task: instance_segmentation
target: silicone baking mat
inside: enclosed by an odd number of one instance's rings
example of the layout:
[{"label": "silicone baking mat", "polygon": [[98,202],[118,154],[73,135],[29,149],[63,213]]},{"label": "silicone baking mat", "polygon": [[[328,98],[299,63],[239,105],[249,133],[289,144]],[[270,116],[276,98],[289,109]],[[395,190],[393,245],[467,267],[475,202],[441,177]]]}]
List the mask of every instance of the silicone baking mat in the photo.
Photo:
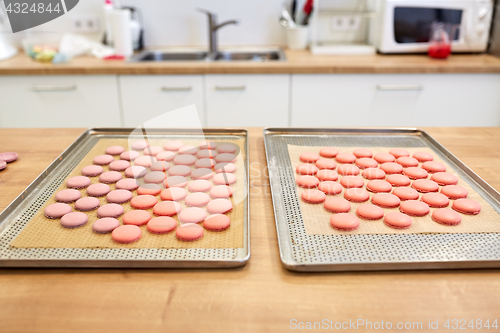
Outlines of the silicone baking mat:
[{"label": "silicone baking mat", "polygon": [[[92,231],[92,225],[98,218],[96,213],[97,209],[87,213],[89,220],[83,227],[69,229],[61,226],[58,219],[50,219],[45,217],[43,211],[45,207],[56,202],[53,195],[46,203],[17,237],[12,241],[10,245],[17,248],[234,248],[243,247],[244,200],[245,194],[244,186],[245,178],[243,139],[238,139],[224,142],[239,145],[241,153],[237,157],[235,174],[237,178],[236,183],[232,185],[234,192],[232,199],[233,209],[228,215],[231,220],[231,225],[227,230],[220,232],[212,232],[205,230],[202,238],[194,242],[185,242],[177,240],[175,232],[159,235],[148,232],[145,225],[141,226],[142,236],[140,240],[130,244],[120,244],[113,241],[110,234],[97,234]],[[101,138],[92,149],[81,161],[73,171],[67,177],[79,176],[83,167],[93,164],[93,157],[104,154],[107,147],[116,145],[128,148],[129,139],[111,139]],[[167,140],[156,140],[149,140],[151,146],[163,146]],[[200,140],[185,140],[181,141],[186,145],[199,146]],[[133,210],[129,202],[122,205],[126,212]],[[99,183],[99,176],[90,178],[92,183]],[[56,192],[67,188],[65,180]],[[108,203],[105,197],[100,197],[101,206]],[[82,197],[87,197],[86,189],[81,189]],[[183,209],[187,208],[183,200],[179,202]],[[181,225],[176,214],[173,218]],[[116,189],[114,184],[109,184],[112,190]],[[123,215],[117,218],[122,223]],[[147,210],[154,216],[152,208]],[[103,171],[109,171],[107,164]],[[115,156],[115,160],[119,160],[119,156]],[[161,201],[160,194],[156,198]],[[143,179],[137,179],[141,184]],[[217,140],[210,140],[216,142],[222,142]],[[132,194],[137,195],[136,190]],[[70,204],[74,209],[74,203]],[[173,162],[168,162],[173,166]],[[125,177],[124,172],[120,172]]]},{"label": "silicone baking mat", "polygon": [[[434,156],[434,160],[445,164],[448,172],[457,176],[459,180],[458,185],[465,187],[469,192],[468,197],[480,203],[481,207],[481,212],[477,215],[471,215],[461,214],[462,218],[462,222],[456,226],[447,226],[434,222],[431,217],[432,213],[436,208],[430,208],[430,213],[423,217],[412,217],[413,222],[411,227],[407,229],[397,229],[391,228],[384,224],[382,219],[374,221],[369,221],[362,218],[359,228],[353,231],[339,231],[331,227],[329,223],[330,217],[334,214],[325,210],[322,204],[311,204],[304,202],[301,198],[301,194],[305,189],[297,186],[296,189],[304,223],[307,234],[316,235],[351,234],[383,234],[428,233],[466,233],[489,232],[500,232],[500,214],[478,194],[475,190],[454,171],[448,163],[440,158],[429,148],[422,147],[420,148],[405,148],[412,156],[414,152],[421,151],[428,152]],[[306,146],[288,145],[288,150],[292,166],[294,171],[298,165],[303,164],[299,158],[300,154],[304,152],[313,152],[318,153],[322,147],[312,146]],[[387,153],[390,149],[386,147],[362,147],[370,149],[375,154],[381,152]],[[370,192],[370,201],[362,203],[357,203],[351,202],[351,208],[350,213],[355,214],[357,207],[363,204],[370,203],[373,193]],[[399,207],[391,209],[384,208],[385,214],[399,211]],[[352,147],[341,150],[351,152],[360,147]],[[343,197],[344,189],[341,193],[334,196],[338,197]],[[365,182],[364,189],[369,181],[364,178]],[[450,200],[449,209],[451,207],[454,200]],[[300,175],[295,172],[295,179]],[[342,177],[343,176],[339,176],[339,181]]]},{"label": "silicone baking mat", "polygon": [[[500,223],[500,194],[465,165],[444,147],[426,133],[418,129],[352,128],[269,128],[264,130],[264,137],[281,261],[287,269],[301,271],[334,271],[422,269],[500,267],[500,232],[495,231],[496,224]],[[296,175],[295,166],[299,163],[298,156],[290,157],[289,146],[298,146],[297,150],[310,150],[317,151],[326,146],[336,147],[341,151],[352,151],[358,147],[382,149],[388,151],[392,148],[404,148],[411,151],[422,150],[431,151],[435,159],[443,162],[449,167],[447,171],[458,175],[461,185],[466,185],[472,197],[481,202],[482,210],[475,221],[469,221],[469,217],[464,216],[463,225],[470,224],[472,229],[450,232],[456,227],[444,227],[430,231],[423,221],[414,219],[413,229],[419,223],[418,231],[391,231],[380,225],[381,221],[361,221],[363,233],[342,233],[330,230],[329,219],[332,214],[322,212],[322,204],[313,214],[321,214],[310,221],[304,206],[300,197],[301,190],[295,184]],[[478,226],[484,219],[486,226]],[[352,204],[352,213],[358,204]],[[367,230],[379,227],[379,230]]]},{"label": "silicone baking mat", "polygon": [[[249,259],[248,156],[248,146],[247,131],[238,129],[219,129],[213,128],[200,130],[184,129],[153,129],[103,128],[87,130],[69,147],[0,214],[0,266],[19,267],[195,267],[232,267],[244,265]],[[145,135],[153,146],[171,140],[180,140],[186,144],[191,143],[198,145],[201,141],[230,142],[236,143],[241,148],[237,161],[237,182],[231,186],[235,191],[233,198],[233,210],[230,214],[231,226],[226,231],[218,233],[205,230],[203,239],[193,242],[182,242],[175,239],[175,232],[162,235],[151,234],[142,226],[142,238],[138,242],[125,245],[112,243],[110,235],[96,235],[91,230],[92,223],[96,218],[95,211],[89,213],[89,222],[83,227],[75,229],[63,229],[59,224],[59,220],[46,219],[43,215],[44,207],[53,202],[53,197],[56,192],[65,188],[66,179],[80,173],[82,167],[91,164],[93,156],[101,154],[108,145],[123,144],[126,149],[132,141],[144,139]],[[130,204],[124,204],[125,211],[130,209]],[[97,181],[97,177],[92,179],[93,183]]]}]

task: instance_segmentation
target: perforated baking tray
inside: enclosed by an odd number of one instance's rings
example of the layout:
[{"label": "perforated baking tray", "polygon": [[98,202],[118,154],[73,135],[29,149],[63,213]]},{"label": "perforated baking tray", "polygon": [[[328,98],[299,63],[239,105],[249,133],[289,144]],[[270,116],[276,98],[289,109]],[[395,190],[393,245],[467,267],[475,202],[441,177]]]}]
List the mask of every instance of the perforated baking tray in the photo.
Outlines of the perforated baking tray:
[{"label": "perforated baking tray", "polygon": [[500,233],[394,234],[350,235],[308,235],[305,230],[296,189],[294,173],[286,145],[351,147],[428,147],[451,166],[453,170],[486,200],[500,214],[500,194],[428,134],[418,129],[327,129],[295,128],[265,128],[264,135],[266,152],[281,260],[285,268],[296,271],[352,271],[375,270],[436,269],[450,269],[500,267]]},{"label": "perforated baking tray", "polygon": [[129,249],[125,248],[115,249],[69,248],[14,248],[9,246],[10,242],[21,232],[37,212],[54,193],[70,173],[101,138],[117,138],[138,139],[143,138],[133,129],[123,128],[117,129],[98,128],[87,130],[69,147],[8,206],[0,215],[0,267],[127,267],[160,268],[235,267],[245,265],[250,256],[249,241],[248,153],[248,135],[246,130],[238,129],[204,129],[202,134],[200,130],[180,129],[147,129],[147,138],[173,140],[193,139],[206,140],[229,140],[237,138],[244,138],[245,190],[244,209],[244,246],[240,248],[198,249],[194,248],[186,249]]}]

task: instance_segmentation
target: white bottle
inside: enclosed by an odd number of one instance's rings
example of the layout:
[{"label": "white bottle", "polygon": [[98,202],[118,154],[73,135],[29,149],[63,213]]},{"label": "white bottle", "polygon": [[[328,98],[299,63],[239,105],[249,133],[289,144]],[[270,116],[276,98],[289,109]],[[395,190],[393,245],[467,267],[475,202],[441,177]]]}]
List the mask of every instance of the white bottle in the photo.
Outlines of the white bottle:
[{"label": "white bottle", "polygon": [[111,0],[105,0],[104,9],[105,28],[106,38],[105,40],[106,44],[112,46],[113,44],[113,36],[112,21],[111,14],[114,8],[113,3]]},{"label": "white bottle", "polygon": [[114,43],[114,47],[116,55],[120,55],[126,57],[132,56],[133,52],[133,45],[131,29],[130,20],[131,22],[131,14],[130,10],[126,9],[115,9],[112,13],[112,26]]}]

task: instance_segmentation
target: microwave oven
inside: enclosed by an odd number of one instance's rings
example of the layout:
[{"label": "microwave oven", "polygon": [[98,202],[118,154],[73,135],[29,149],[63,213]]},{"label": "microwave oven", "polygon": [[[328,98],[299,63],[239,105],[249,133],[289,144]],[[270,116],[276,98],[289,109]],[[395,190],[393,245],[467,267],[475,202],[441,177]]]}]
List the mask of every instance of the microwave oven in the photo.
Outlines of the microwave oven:
[{"label": "microwave oven", "polygon": [[450,36],[452,52],[486,52],[488,45],[489,35],[493,12],[494,0],[379,0],[376,18],[371,19],[369,36],[371,42],[380,53],[422,53],[427,52],[431,33],[431,26],[433,22],[441,22],[456,25],[454,36]]}]

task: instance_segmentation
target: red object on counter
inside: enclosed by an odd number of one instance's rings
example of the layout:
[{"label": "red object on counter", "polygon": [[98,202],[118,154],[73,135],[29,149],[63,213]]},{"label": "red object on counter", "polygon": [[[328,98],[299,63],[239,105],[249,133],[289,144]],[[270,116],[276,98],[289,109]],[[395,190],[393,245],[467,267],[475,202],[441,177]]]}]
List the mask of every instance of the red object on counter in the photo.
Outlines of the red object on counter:
[{"label": "red object on counter", "polygon": [[103,60],[124,60],[125,58],[124,56],[118,55],[112,55],[110,56],[104,57]]},{"label": "red object on counter", "polygon": [[444,59],[448,57],[450,55],[451,51],[451,45],[448,43],[434,43],[429,46],[428,53],[428,55],[433,58]]}]

